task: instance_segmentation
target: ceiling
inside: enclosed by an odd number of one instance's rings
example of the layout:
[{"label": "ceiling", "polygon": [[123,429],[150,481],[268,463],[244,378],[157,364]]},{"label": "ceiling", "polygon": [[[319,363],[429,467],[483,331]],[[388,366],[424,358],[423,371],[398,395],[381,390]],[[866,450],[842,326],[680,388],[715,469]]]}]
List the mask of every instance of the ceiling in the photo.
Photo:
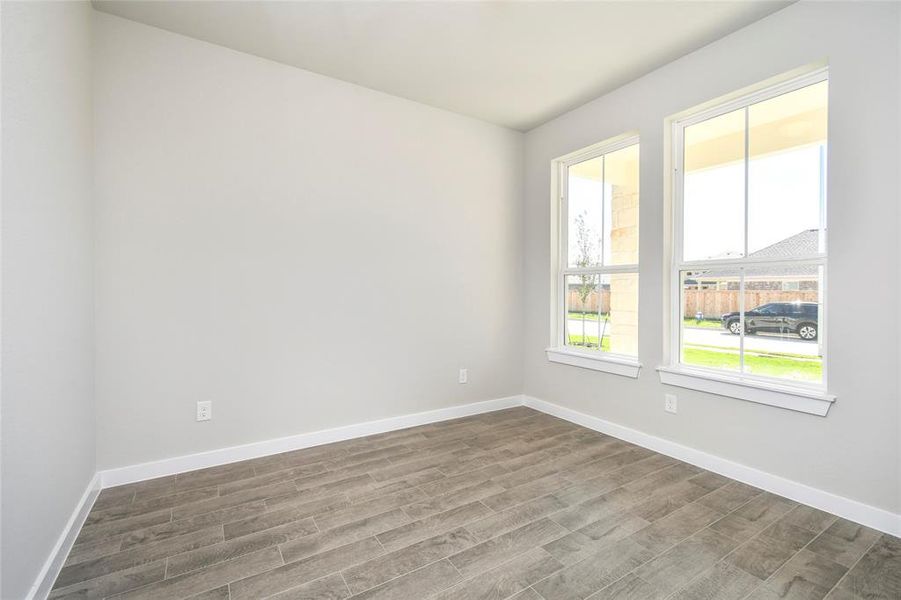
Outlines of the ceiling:
[{"label": "ceiling", "polygon": [[703,1],[491,2],[251,1],[93,0],[96,9],[122,17],[514,129],[525,131],[788,5],[790,1]]}]

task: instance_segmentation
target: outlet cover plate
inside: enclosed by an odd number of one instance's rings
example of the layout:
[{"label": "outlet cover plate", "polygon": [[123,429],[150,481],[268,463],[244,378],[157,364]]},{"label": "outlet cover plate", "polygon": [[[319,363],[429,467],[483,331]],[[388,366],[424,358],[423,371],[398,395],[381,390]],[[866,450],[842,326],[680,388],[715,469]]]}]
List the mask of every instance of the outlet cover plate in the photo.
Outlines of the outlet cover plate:
[{"label": "outlet cover plate", "polygon": [[211,401],[198,401],[196,408],[196,421],[207,421],[211,420],[212,416],[212,410]]},{"label": "outlet cover plate", "polygon": [[677,412],[677,397],[673,394],[665,394],[665,398],[664,409],[666,412],[676,414]]}]

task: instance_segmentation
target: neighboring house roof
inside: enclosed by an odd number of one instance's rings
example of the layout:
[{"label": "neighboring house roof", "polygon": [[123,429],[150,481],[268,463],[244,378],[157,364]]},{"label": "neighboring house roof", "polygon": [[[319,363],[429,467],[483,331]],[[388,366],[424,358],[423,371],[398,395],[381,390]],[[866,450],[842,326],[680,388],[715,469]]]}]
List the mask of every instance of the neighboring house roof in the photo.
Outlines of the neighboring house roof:
[{"label": "neighboring house roof", "polygon": [[[807,229],[749,254],[749,258],[762,258],[773,259],[815,255],[818,251],[819,243],[819,229]],[[778,266],[768,267],[762,267],[751,275],[761,279],[771,278],[776,279],[807,279],[816,278],[819,268],[811,264],[790,268]],[[737,269],[728,269],[724,268],[704,270],[691,279],[733,278],[737,276]]]},{"label": "neighboring house roof", "polygon": [[817,254],[819,233],[819,229],[808,229],[770,245],[750,254],[749,257],[754,258],[788,258],[800,256],[811,256]]}]

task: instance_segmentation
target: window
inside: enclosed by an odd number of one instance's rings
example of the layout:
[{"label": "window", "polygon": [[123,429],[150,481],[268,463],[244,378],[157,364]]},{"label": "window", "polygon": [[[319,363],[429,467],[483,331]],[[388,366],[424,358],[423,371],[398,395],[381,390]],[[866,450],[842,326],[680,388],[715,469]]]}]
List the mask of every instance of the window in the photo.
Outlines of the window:
[{"label": "window", "polygon": [[722,393],[771,403],[794,403],[785,397],[773,402],[773,394],[763,396],[748,389],[776,390],[808,399],[832,399],[825,394],[825,352],[826,180],[828,83],[826,71],[819,71],[673,123],[674,190],[673,195],[673,318],[670,368],[660,370],[664,383],[686,384],[689,374],[712,381],[738,384],[742,387],[713,386]]},{"label": "window", "polygon": [[638,372],[638,276],[639,208],[639,146],[637,138],[629,137],[601,144],[555,161],[556,192],[554,197],[557,219],[553,225],[556,239],[555,273],[552,278],[554,311],[551,346],[548,350],[549,360],[635,377]]}]

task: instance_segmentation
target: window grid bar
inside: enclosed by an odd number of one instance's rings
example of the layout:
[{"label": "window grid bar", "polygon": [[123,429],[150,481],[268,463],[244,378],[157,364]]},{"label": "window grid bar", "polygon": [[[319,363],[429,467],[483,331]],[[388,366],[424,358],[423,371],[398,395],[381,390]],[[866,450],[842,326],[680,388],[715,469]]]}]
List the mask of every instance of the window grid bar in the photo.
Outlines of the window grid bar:
[{"label": "window grid bar", "polygon": [[600,246],[599,250],[600,262],[601,266],[606,264],[606,256],[605,247],[607,242],[605,225],[606,205],[606,174],[605,170],[606,154],[601,156],[601,196],[600,219]]},{"label": "window grid bar", "polygon": [[749,106],[744,107],[744,235],[743,257],[749,257],[749,141]]}]

